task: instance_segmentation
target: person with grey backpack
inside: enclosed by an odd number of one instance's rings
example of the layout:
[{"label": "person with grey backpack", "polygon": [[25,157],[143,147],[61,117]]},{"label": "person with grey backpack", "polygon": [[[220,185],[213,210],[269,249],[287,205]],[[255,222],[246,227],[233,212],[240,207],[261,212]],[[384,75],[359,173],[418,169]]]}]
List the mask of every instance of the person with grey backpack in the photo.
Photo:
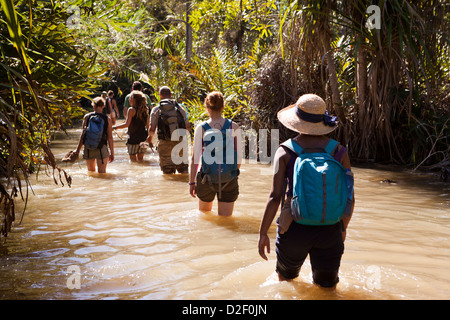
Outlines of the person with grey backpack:
[{"label": "person with grey backpack", "polygon": [[[172,152],[177,145],[182,142],[183,136],[176,136],[172,133],[180,133],[186,136],[189,132],[190,128],[186,110],[173,98],[169,87],[164,86],[159,89],[160,101],[158,105],[152,108],[150,116],[150,127],[147,142],[152,146],[153,136],[157,133],[158,144],[157,148],[159,156],[159,162],[161,170],[164,174],[172,174],[177,172],[187,174],[188,172],[188,163],[183,162],[179,163],[172,158]],[[181,160],[186,157],[183,154],[183,149],[178,156]]]}]

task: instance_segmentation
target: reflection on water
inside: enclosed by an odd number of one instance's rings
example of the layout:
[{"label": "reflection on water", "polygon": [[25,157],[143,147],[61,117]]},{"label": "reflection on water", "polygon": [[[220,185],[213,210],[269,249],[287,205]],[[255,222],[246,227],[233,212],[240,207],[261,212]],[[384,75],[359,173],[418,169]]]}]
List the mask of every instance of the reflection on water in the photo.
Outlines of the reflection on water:
[{"label": "reflection on water", "polygon": [[[52,179],[41,174],[33,186],[35,195],[30,197],[26,214],[23,220],[0,246],[0,298],[5,299],[279,299],[448,299],[450,291],[449,267],[450,187],[427,175],[414,175],[394,169],[355,168],[357,203],[347,236],[345,253],[341,264],[340,281],[336,290],[325,290],[313,285],[310,266],[307,259],[298,278],[291,282],[278,283],[275,271],[275,225],[270,229],[271,249],[268,261],[261,260],[257,252],[258,229],[270,188],[271,177],[266,166],[254,164],[244,164],[240,178],[240,194],[233,217],[218,217],[216,212],[202,213],[197,210],[197,202],[188,194],[187,175],[163,176],[159,170],[157,153],[146,154],[144,163],[130,163],[124,142],[116,138],[115,161],[107,166],[107,174],[88,174],[83,161],[72,164],[60,164],[73,176],[72,188],[55,186]],[[69,130],[69,137],[61,138],[51,145],[58,160],[76,144],[79,130]],[[76,274],[68,271],[79,270],[79,289],[73,287]],[[394,179],[397,183],[379,183],[386,179]]]}]

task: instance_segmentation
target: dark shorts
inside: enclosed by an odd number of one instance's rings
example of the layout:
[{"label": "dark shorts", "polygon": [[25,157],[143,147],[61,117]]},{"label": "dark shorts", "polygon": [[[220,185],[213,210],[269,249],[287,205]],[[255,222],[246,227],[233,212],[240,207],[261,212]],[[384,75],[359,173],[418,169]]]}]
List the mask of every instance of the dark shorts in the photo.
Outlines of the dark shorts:
[{"label": "dark shorts", "polygon": [[197,197],[201,200],[205,202],[212,202],[215,198],[217,194],[218,201],[223,202],[234,202],[237,200],[239,193],[238,177],[234,178],[234,179],[227,183],[222,184],[221,198],[219,200],[219,196],[218,192],[219,188],[218,184],[210,183],[206,180],[205,183],[202,183],[202,172],[198,172],[196,181],[197,183],[196,193],[197,191]]},{"label": "dark shorts", "polygon": [[306,257],[309,253],[314,282],[324,287],[332,287],[339,281],[338,272],[342,255],[344,251],[344,244],[342,238],[341,223],[328,226],[314,226],[302,225],[295,222],[292,222],[288,230],[283,234],[277,234],[276,244],[277,262],[276,270],[282,276],[287,279],[293,279],[298,277],[300,269]]}]

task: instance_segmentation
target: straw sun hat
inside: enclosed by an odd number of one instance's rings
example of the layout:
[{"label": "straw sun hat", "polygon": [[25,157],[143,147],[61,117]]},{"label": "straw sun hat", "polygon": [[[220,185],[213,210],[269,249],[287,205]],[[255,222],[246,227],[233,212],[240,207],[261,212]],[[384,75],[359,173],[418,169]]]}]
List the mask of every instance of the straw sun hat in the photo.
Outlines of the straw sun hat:
[{"label": "straw sun hat", "polygon": [[320,97],[314,94],[305,94],[300,97],[296,103],[285,108],[279,111],[277,115],[279,121],[287,128],[300,133],[312,135],[325,135],[335,130],[338,126],[338,121],[337,117],[329,115],[327,110],[325,101]]}]

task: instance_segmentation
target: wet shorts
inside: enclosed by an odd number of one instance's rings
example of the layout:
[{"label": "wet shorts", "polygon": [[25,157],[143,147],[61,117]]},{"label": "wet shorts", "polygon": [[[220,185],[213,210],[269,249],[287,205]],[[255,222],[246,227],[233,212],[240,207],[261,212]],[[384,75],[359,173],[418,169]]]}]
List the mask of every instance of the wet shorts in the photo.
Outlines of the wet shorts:
[{"label": "wet shorts", "polygon": [[196,181],[197,183],[196,193],[197,191],[197,197],[201,200],[205,202],[212,202],[217,194],[218,201],[223,202],[234,202],[237,200],[239,193],[238,177],[234,178],[230,182],[222,184],[221,199],[219,199],[218,190],[219,189],[218,184],[210,183],[206,180],[205,183],[202,183],[202,172],[198,172]]},{"label": "wet shorts", "polygon": [[288,230],[283,234],[277,234],[276,244],[277,262],[276,270],[282,276],[287,279],[293,279],[298,277],[300,269],[306,257],[309,253],[314,282],[324,287],[332,287],[339,281],[338,272],[342,255],[344,251],[344,244],[342,238],[341,223],[327,226],[316,226],[302,225],[295,222],[292,222]]},{"label": "wet shorts", "polygon": [[85,147],[83,151],[83,159],[87,160],[96,159],[104,159],[109,157],[110,155],[107,145],[105,145],[100,149],[88,149]]},{"label": "wet shorts", "polygon": [[140,147],[140,144],[128,144],[127,142],[127,150],[129,155],[135,155],[139,153],[145,153],[146,149]]},{"label": "wet shorts", "polygon": [[177,141],[163,140],[159,140],[158,146],[159,162],[161,170],[166,174],[176,173],[177,170],[180,173],[188,173],[188,163],[180,162],[179,159],[183,159],[183,151],[181,148],[178,155],[175,155],[180,158],[174,162],[172,158],[172,150],[181,142]]}]

